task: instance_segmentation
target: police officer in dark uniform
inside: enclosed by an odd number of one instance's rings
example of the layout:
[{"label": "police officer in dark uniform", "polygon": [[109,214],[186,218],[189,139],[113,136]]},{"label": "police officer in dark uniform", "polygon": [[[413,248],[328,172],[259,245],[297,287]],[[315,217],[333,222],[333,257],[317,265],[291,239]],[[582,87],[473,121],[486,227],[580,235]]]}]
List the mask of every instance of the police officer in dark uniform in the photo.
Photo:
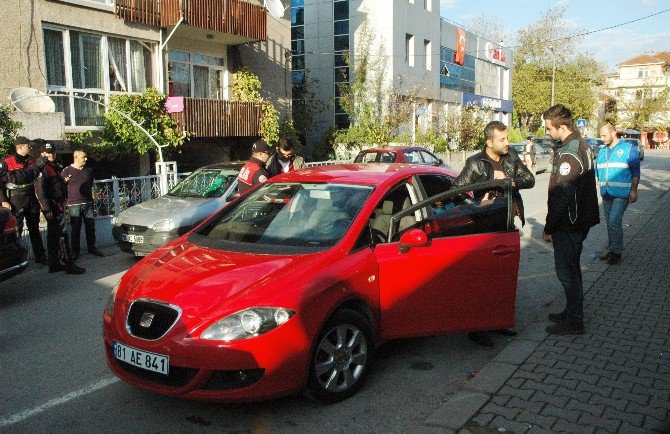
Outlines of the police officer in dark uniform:
[{"label": "police officer in dark uniform", "polygon": [[264,140],[257,140],[252,146],[252,155],[250,159],[240,171],[238,175],[238,190],[240,194],[243,194],[250,189],[267,181],[269,177],[265,165],[270,157],[271,148]]},{"label": "police officer in dark uniform", "polygon": [[47,240],[49,267],[49,272],[52,273],[64,270],[68,274],[83,274],[87,270],[74,264],[70,250],[68,235],[65,229],[66,220],[65,215],[67,192],[67,186],[57,169],[55,158],[55,150],[50,143],[43,143],[40,155],[48,160],[41,173],[35,183],[35,191],[42,211],[47,221]]},{"label": "police officer in dark uniform", "polygon": [[23,231],[24,218],[27,224],[31,243],[36,262],[46,265],[48,264],[39,229],[39,204],[35,196],[34,182],[40,172],[43,161],[38,167],[35,160],[30,154],[32,144],[26,137],[18,136],[15,140],[15,146],[16,152],[0,160],[0,204],[5,208],[10,207],[17,219],[19,234]]}]

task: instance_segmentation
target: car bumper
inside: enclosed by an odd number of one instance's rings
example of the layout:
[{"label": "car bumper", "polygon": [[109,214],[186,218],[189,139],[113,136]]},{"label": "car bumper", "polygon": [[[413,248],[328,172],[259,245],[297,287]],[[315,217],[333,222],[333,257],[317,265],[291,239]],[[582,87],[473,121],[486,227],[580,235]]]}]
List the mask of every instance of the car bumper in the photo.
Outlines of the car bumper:
[{"label": "car bumper", "polygon": [[[231,342],[207,341],[195,338],[178,324],[164,337],[156,341],[143,340],[130,335],[125,328],[125,319],[111,318],[105,312],[103,320],[103,336],[107,363],[115,375],[124,381],[140,388],[160,394],[196,400],[219,402],[235,402],[268,399],[289,394],[300,390],[306,384],[311,341],[306,337],[298,314],[283,326],[255,338]],[[165,375],[149,371],[118,360],[114,356],[114,341],[145,351],[169,356],[169,374]]]},{"label": "car bumper", "polygon": [[28,249],[22,241],[15,241],[4,246],[0,253],[2,258],[0,260],[0,281],[6,280],[22,272],[28,266],[27,257]]},{"label": "car bumper", "polygon": [[[156,232],[150,229],[139,231],[132,231],[126,230],[121,226],[114,225],[112,228],[112,234],[120,249],[125,252],[133,254],[137,256],[144,256],[148,255],[157,249],[170,242],[176,239],[191,229],[191,227],[178,228],[168,232]],[[142,242],[134,242],[124,241],[123,235],[142,236]]]}]

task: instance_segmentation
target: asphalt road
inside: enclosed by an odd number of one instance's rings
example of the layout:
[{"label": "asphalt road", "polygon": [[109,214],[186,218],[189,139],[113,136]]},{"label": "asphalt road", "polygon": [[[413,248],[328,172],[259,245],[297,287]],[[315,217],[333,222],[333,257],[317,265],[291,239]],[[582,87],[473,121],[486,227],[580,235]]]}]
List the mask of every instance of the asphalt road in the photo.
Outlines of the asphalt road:
[{"label": "asphalt road", "polygon": [[[464,380],[473,375],[505,346],[509,338],[495,335],[496,345],[493,349],[478,346],[461,335],[394,341],[380,348],[365,389],[347,401],[325,407],[300,396],[292,396],[272,401],[246,404],[202,404],[152,394],[118,381],[108,369],[104,360],[101,333],[101,313],[111,290],[121,274],[136,261],[113,247],[102,249],[109,254],[105,259],[84,255],[80,262],[89,272],[80,276],[47,273],[46,266],[32,265],[21,275],[0,284],[0,432],[229,432],[233,433],[296,432],[414,432]],[[532,320],[542,306],[563,293],[554,274],[552,249],[540,239],[546,208],[547,174],[538,174],[535,188],[523,192],[528,224],[522,230],[522,251],[517,300],[517,327],[521,329]],[[644,163],[639,202],[630,206],[624,218],[626,225],[634,225],[636,214],[643,212],[663,188],[667,189],[670,174],[670,153],[648,153]],[[586,243],[583,259],[585,279],[589,278],[589,254],[604,245],[605,229],[600,225],[593,230]]]}]

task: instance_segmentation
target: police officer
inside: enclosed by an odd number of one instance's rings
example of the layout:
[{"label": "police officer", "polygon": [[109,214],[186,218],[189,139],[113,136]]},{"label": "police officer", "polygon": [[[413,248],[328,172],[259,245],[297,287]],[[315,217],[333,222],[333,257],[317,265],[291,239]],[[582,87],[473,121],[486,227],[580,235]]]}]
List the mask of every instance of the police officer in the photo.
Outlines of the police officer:
[{"label": "police officer", "polygon": [[238,190],[240,194],[243,194],[250,189],[267,181],[269,176],[265,166],[266,163],[270,157],[271,148],[269,146],[264,140],[257,140],[252,146],[252,154],[250,159],[240,171],[238,175]]},{"label": "police officer", "polygon": [[0,160],[0,205],[12,210],[17,219],[19,234],[23,231],[24,218],[27,224],[31,243],[36,262],[46,265],[48,264],[39,229],[39,204],[35,196],[34,181],[39,174],[43,161],[38,167],[34,158],[30,155],[32,144],[26,137],[19,136],[14,140],[16,152]]},{"label": "police officer", "polygon": [[67,194],[67,185],[57,170],[55,159],[55,150],[50,143],[45,143],[41,149],[41,155],[48,160],[41,173],[35,183],[35,191],[42,211],[47,221],[47,240],[49,268],[49,272],[52,273],[64,270],[68,274],[82,274],[87,270],[74,264],[70,250],[68,237],[65,227],[65,214]]}]

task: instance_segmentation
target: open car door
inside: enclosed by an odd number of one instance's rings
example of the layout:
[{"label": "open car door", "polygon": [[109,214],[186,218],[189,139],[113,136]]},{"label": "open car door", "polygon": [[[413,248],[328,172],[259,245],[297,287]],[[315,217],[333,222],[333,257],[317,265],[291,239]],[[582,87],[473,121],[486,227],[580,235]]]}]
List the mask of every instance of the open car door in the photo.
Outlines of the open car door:
[{"label": "open car door", "polygon": [[[515,301],[520,252],[519,232],[514,226],[514,209],[511,186],[507,180],[476,184],[440,193],[417,203],[393,215],[387,242],[376,245],[374,250],[379,266],[381,329],[382,337],[387,339],[514,327]],[[398,230],[403,217],[416,214],[428,216],[409,228]],[[483,199],[477,200],[469,196],[470,191],[480,192],[487,191]]]}]

